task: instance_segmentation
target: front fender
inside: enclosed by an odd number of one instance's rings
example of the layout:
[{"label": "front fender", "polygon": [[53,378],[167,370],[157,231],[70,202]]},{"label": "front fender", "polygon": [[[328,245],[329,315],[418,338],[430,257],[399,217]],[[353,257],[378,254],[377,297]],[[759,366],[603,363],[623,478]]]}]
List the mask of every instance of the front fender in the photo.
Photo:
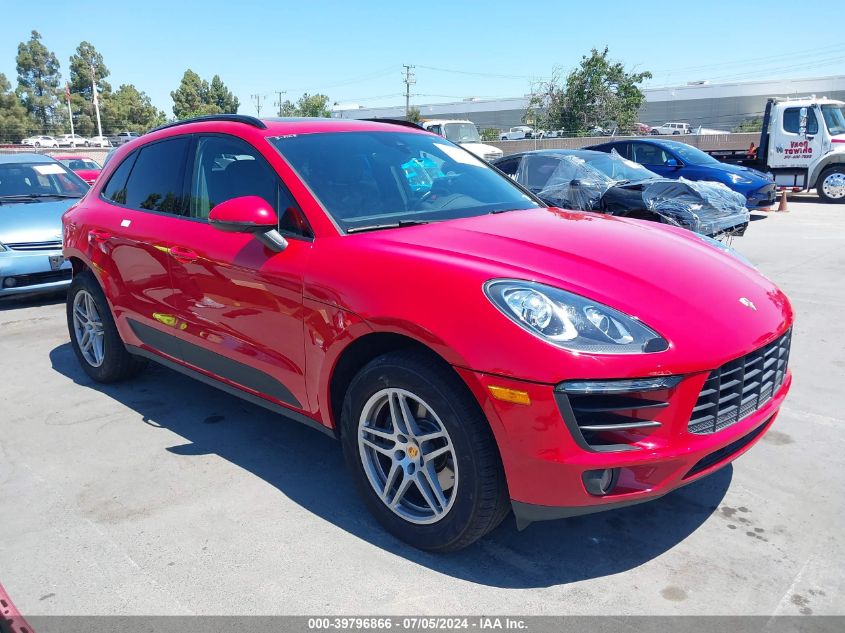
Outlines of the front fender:
[{"label": "front fender", "polygon": [[817,179],[826,168],[832,165],[845,163],[845,151],[833,151],[823,157],[816,165],[811,168],[808,179],[808,183],[812,183],[806,188],[811,189],[817,186]]}]

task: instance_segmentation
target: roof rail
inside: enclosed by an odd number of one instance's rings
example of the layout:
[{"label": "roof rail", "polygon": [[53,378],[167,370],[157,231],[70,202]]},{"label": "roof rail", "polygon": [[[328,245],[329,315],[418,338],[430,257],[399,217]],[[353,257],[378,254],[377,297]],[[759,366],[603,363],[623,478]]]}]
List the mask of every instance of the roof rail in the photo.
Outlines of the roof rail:
[{"label": "roof rail", "polygon": [[384,123],[403,126],[418,129],[425,129],[423,126],[416,122],[410,121],[404,119],[388,118],[367,118],[359,120],[380,123]]},{"label": "roof rail", "polygon": [[211,114],[207,115],[203,115],[173,122],[166,123],[149,131],[153,132],[178,126],[194,123],[216,121],[242,123],[261,129],[267,129],[267,125],[261,120],[255,117],[247,115],[231,114]]}]

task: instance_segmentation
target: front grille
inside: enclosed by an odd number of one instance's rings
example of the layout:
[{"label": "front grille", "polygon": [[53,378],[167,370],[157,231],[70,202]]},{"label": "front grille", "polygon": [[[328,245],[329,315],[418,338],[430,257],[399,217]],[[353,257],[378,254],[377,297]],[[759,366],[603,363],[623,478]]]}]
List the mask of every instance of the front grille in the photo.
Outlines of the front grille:
[{"label": "front grille", "polygon": [[791,337],[791,329],[773,342],[747,355],[729,362],[710,373],[700,393],[688,425],[689,432],[697,434],[710,434],[732,425],[757,411],[769,401],[783,383],[786,376]]},{"label": "front grille", "polygon": [[61,250],[62,246],[62,240],[53,240],[55,241],[32,242],[10,243],[4,244],[10,249],[18,251],[31,251],[54,250]]},{"label": "front grille", "polygon": [[[642,439],[649,432],[662,426],[655,418],[662,410],[669,406],[671,391],[680,381],[680,377],[659,377],[653,378],[613,381],[571,381],[562,383],[555,388],[555,397],[564,419],[577,443],[588,450],[602,451],[636,450],[635,442]],[[582,383],[575,388],[575,382]]]},{"label": "front grille", "polygon": [[709,454],[697,462],[684,477],[686,479],[699,473],[728,458],[743,449],[758,437],[768,425],[768,419],[767,422],[762,424],[746,435],[722,448],[715,451]]},{"label": "front grille", "polygon": [[492,162],[500,158],[501,158],[502,154],[496,153],[489,153],[484,155],[484,160],[488,162]]},{"label": "front grille", "polygon": [[[2,287],[7,289],[25,287],[70,280],[72,276],[72,269],[62,269],[64,270],[27,274],[17,275],[3,279]],[[13,284],[8,283],[11,279],[15,280]]]}]

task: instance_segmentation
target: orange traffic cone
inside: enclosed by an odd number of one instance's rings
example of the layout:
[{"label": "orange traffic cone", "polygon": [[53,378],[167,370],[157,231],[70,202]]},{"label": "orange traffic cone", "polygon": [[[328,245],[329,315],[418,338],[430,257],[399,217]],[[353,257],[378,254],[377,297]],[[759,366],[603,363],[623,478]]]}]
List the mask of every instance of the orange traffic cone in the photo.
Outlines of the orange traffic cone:
[{"label": "orange traffic cone", "polygon": [[787,203],[787,194],[786,189],[783,189],[781,197],[777,211],[780,212],[787,212],[789,211]]}]

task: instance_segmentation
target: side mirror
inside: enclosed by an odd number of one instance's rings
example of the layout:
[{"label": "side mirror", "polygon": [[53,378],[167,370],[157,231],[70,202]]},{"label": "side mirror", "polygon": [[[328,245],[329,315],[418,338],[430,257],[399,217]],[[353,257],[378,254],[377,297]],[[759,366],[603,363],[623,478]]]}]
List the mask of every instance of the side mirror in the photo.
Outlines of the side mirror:
[{"label": "side mirror", "polygon": [[209,214],[208,218],[210,225],[224,232],[245,233],[253,234],[269,248],[277,252],[283,251],[287,246],[287,241],[278,231],[278,218],[272,207],[263,198],[256,196],[244,196],[227,200],[215,206]]},{"label": "side mirror", "polygon": [[680,166],[679,162],[674,158],[669,158],[665,161],[664,165],[667,167],[674,168],[679,168]]},{"label": "side mirror", "polygon": [[799,112],[799,135],[806,135],[808,119],[808,110],[806,107],[802,107]]}]

